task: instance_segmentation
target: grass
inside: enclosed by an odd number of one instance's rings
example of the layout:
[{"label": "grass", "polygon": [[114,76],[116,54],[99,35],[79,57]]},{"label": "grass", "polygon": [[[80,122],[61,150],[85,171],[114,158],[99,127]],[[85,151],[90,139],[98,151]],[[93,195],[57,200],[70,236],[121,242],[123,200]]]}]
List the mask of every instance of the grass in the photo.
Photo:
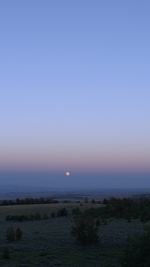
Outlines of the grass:
[{"label": "grass", "polygon": [[[1,229],[0,244],[0,249],[1,253],[0,258],[0,266],[19,266],[22,264],[30,266],[56,266],[60,265],[65,267],[74,266],[82,267],[87,266],[87,267],[106,266],[106,267],[113,266],[120,266],[119,260],[118,260],[122,252],[122,248],[125,244],[127,235],[142,231],[144,225],[138,220],[133,220],[129,223],[123,219],[114,219],[108,220],[108,224],[100,226],[99,231],[100,243],[96,246],[89,246],[83,247],[75,244],[75,240],[70,233],[71,227],[73,223],[73,216],[71,212],[74,207],[79,207],[81,211],[91,207],[102,206],[97,204],[85,203],[81,207],[79,203],[59,203],[57,204],[24,205],[0,207],[0,225]],[[61,217],[51,218],[44,220],[17,222],[6,222],[4,218],[8,215],[18,215],[25,214],[23,215],[36,214],[38,211],[41,215],[46,212],[50,218],[52,210],[57,214],[57,211],[65,206],[69,213],[69,217]],[[23,233],[21,240],[9,243],[6,239],[6,231],[9,226],[13,226],[16,230],[19,227]],[[2,249],[7,246],[8,246],[10,253],[10,259],[2,259]]]}]

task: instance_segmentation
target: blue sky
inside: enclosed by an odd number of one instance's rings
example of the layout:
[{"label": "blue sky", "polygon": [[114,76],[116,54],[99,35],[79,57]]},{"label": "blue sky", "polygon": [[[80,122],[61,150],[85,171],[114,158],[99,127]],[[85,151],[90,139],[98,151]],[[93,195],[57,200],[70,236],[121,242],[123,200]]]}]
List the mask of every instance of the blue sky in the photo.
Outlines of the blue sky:
[{"label": "blue sky", "polygon": [[[141,1],[109,1],[86,0],[78,1],[60,0],[56,1],[40,0],[23,1],[15,0],[7,0],[0,3],[0,37],[1,41],[0,60],[0,170],[11,173],[17,171],[28,172],[49,172],[50,176],[49,184],[53,183],[50,177],[58,176],[58,182],[63,181],[65,172],[70,171],[72,179],[72,185],[79,174],[84,183],[90,184],[94,176],[98,178],[101,173],[112,173],[116,172],[123,173],[150,173],[150,81],[149,77],[150,69],[150,34],[150,4],[149,0]],[[23,184],[26,178],[18,178],[18,182]],[[141,187],[143,182],[137,178]],[[103,186],[103,182],[99,177],[101,186]],[[1,172],[1,183],[4,183]],[[12,185],[14,181],[12,177]]]}]

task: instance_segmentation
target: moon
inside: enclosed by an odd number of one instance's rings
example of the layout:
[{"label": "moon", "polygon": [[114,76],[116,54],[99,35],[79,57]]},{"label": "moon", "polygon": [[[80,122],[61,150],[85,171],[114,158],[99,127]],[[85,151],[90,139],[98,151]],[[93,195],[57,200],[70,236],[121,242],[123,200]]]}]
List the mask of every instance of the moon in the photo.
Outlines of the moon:
[{"label": "moon", "polygon": [[70,174],[67,170],[66,175],[67,176],[71,175]]}]

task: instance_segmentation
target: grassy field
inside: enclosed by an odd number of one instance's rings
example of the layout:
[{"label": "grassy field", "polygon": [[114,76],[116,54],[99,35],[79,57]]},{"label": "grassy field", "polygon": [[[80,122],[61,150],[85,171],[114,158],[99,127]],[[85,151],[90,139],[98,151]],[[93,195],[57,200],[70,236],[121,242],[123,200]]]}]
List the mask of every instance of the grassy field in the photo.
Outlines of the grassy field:
[{"label": "grassy field", "polygon": [[[87,266],[92,267],[100,267],[107,266],[105,267],[121,266],[118,259],[122,252],[122,248],[126,242],[126,237],[130,234],[139,233],[143,231],[143,224],[138,220],[134,220],[129,223],[123,219],[109,219],[107,225],[101,225],[99,229],[99,244],[95,246],[86,246],[84,247],[76,244],[74,238],[71,236],[70,232],[73,221],[72,208],[78,207],[83,210],[93,207],[98,207],[103,206],[100,204],[84,203],[81,207],[79,203],[59,203],[57,204],[24,205],[4,206],[0,206],[0,226],[1,230],[0,241],[0,266],[5,266],[9,267],[16,266],[24,267],[31,266],[64,266],[68,267],[72,266],[81,267]],[[32,221],[16,222],[5,221],[6,215],[27,215],[34,214],[38,211],[41,215],[45,213],[49,216],[49,219]],[[18,241],[8,242],[6,239],[6,231],[9,226],[13,226],[16,230],[18,226],[23,232],[22,239]],[[50,218],[52,212],[56,212],[64,207],[68,210],[68,217],[62,217]],[[10,252],[10,259],[2,259],[3,249],[7,246]]]}]

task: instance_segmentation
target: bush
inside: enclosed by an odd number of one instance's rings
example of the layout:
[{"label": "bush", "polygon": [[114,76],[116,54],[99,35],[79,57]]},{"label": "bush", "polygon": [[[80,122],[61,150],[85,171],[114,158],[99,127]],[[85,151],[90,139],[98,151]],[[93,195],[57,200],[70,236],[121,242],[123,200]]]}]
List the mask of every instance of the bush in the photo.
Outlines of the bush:
[{"label": "bush", "polygon": [[81,213],[80,209],[78,208],[80,207],[77,207],[72,209],[72,214],[75,215],[80,215]]},{"label": "bush", "polygon": [[71,235],[75,237],[76,238],[76,242],[83,245],[91,244],[93,245],[97,243],[98,243],[99,239],[98,234],[98,226],[95,226],[94,223],[94,219],[91,217],[87,217],[82,215],[74,218],[74,226],[72,226],[71,231]]},{"label": "bush", "polygon": [[54,200],[53,204],[54,203],[59,203],[59,201],[58,200]]},{"label": "bush", "polygon": [[133,238],[129,237],[128,237],[127,241],[127,245],[125,249],[124,248],[123,256],[121,260],[121,266],[130,267],[149,267],[150,265],[150,229],[148,229],[142,236],[138,236]]},{"label": "bush", "polygon": [[5,219],[5,221],[10,221],[11,220],[11,216],[9,215],[7,215]]},{"label": "bush", "polygon": [[29,220],[29,217],[26,215],[19,215],[21,216],[17,215],[11,215],[13,216],[7,215],[5,219],[7,221],[19,221],[20,222]]},{"label": "bush", "polygon": [[5,259],[9,259],[10,258],[8,246],[7,248],[6,246],[3,250],[2,258]]},{"label": "bush", "polygon": [[58,210],[57,215],[58,217],[62,216],[66,216],[67,218],[68,214],[68,210],[67,212],[66,208],[61,208],[63,209]]},{"label": "bush", "polygon": [[144,208],[141,213],[141,222],[145,222],[150,220],[150,217],[149,208]]},{"label": "bush", "polygon": [[35,219],[35,218],[34,214],[30,214],[29,217],[29,219],[30,221],[34,221]]},{"label": "bush", "polygon": [[70,203],[70,201],[68,200],[64,200],[63,203]]},{"label": "bush", "polygon": [[38,211],[35,215],[35,220],[40,220],[41,218],[41,216]]},{"label": "bush", "polygon": [[88,202],[88,197],[86,197],[85,196],[84,203],[88,203],[89,201]]},{"label": "bush", "polygon": [[95,218],[97,218],[101,215],[100,212],[102,212],[102,208],[95,208],[91,207],[93,208],[88,209],[83,212],[84,215],[87,216]]},{"label": "bush", "polygon": [[104,198],[103,200],[103,204],[107,205],[109,202],[108,200]]},{"label": "bush", "polygon": [[47,213],[44,213],[43,215],[43,219],[48,219],[49,218]]},{"label": "bush", "polygon": [[102,221],[103,225],[107,225],[108,223],[106,219],[107,218],[102,218]]},{"label": "bush", "polygon": [[15,219],[21,222],[24,221],[28,221],[29,219],[30,218],[26,215],[22,215],[18,216],[18,219]]},{"label": "bush", "polygon": [[51,212],[51,218],[55,218],[56,217],[55,212]]},{"label": "bush", "polygon": [[100,219],[98,217],[96,220],[96,226],[100,226]]},{"label": "bush", "polygon": [[19,240],[20,240],[22,236],[22,232],[19,227],[18,229],[17,227],[16,232],[16,239]]},{"label": "bush", "polygon": [[11,242],[15,240],[15,232],[13,227],[11,226],[9,227],[8,227],[6,235],[6,239]]}]

